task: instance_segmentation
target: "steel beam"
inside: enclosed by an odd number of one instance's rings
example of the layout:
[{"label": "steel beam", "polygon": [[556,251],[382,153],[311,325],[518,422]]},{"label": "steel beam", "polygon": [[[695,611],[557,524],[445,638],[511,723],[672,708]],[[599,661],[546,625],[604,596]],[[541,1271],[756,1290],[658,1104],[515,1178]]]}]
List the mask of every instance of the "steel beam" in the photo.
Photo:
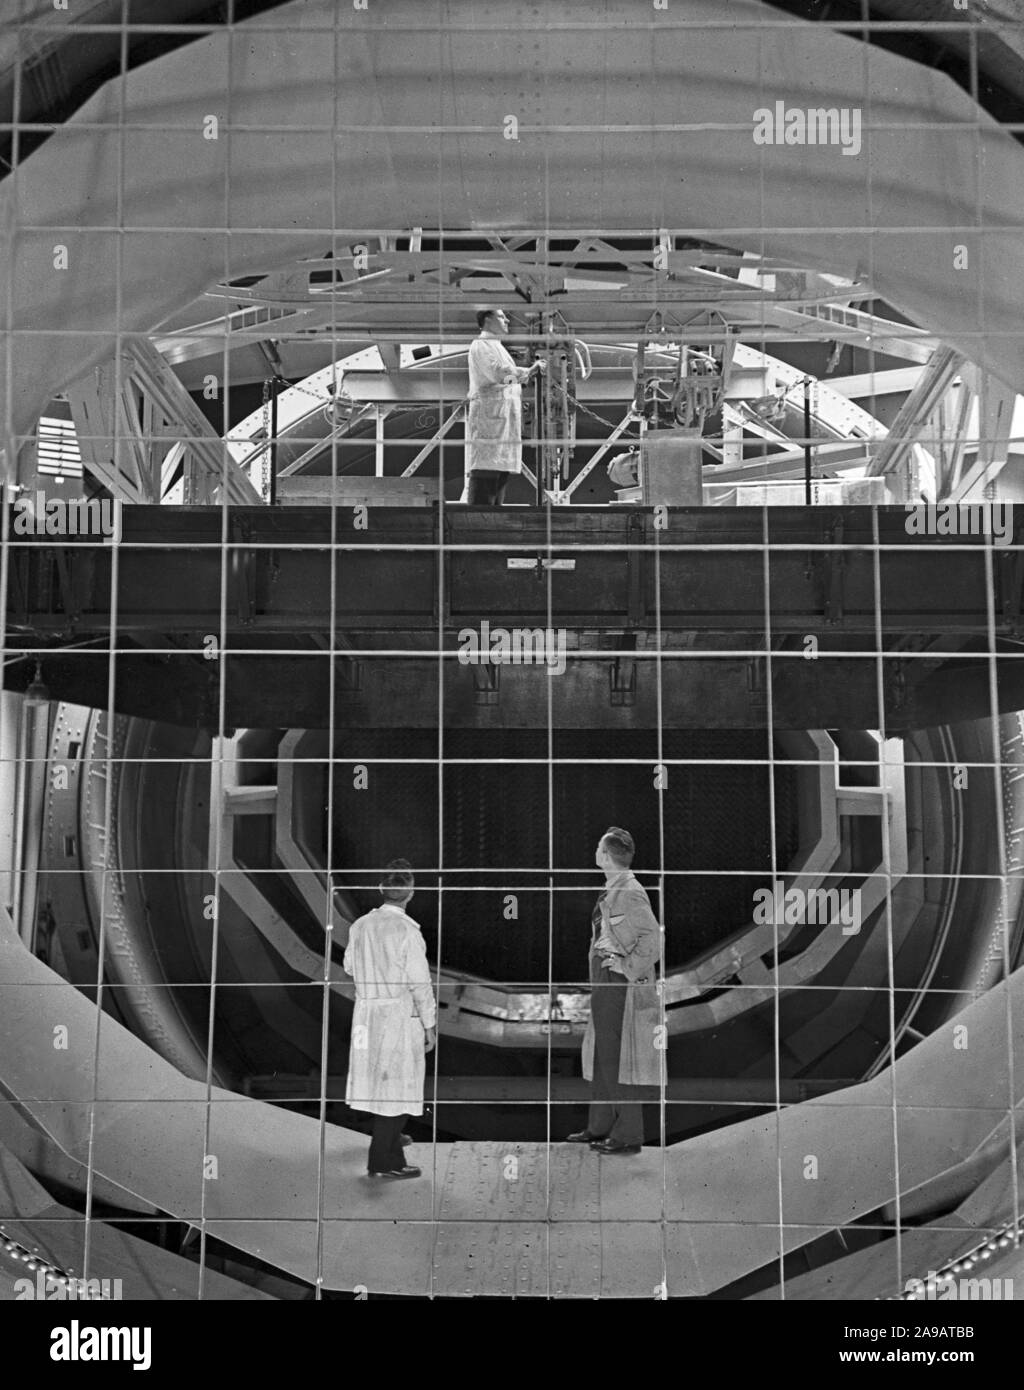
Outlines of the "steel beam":
[{"label": "steel beam", "polygon": [[862,401],[910,392],[921,379],[921,370],[916,366],[902,367],[839,377],[827,377],[827,384],[832,390],[851,400]]},{"label": "steel beam", "polygon": [[138,337],[125,346],[119,363],[106,363],[72,384],[67,392],[84,465],[117,499],[134,504],[157,503],[162,500],[164,480],[163,455],[167,447],[181,459],[185,472],[184,501],[199,504],[217,501],[225,484],[229,503],[252,506],[262,499],[160,353],[147,340]]},{"label": "steel beam", "polygon": [[[672,102],[675,118],[692,132],[681,152],[677,133],[638,124],[633,79],[642,64],[634,41],[624,40],[610,59],[600,35],[579,34],[576,73],[599,73],[596,91],[615,130],[594,164],[564,163],[555,182],[543,175],[550,142],[542,138],[491,146],[477,134],[453,132],[446,221],[472,218],[517,237],[554,225],[582,236],[655,235],[650,208],[661,226],[698,228],[703,236],[854,279],[858,265],[872,264],[872,291],[1015,386],[1021,380],[1024,355],[1014,335],[1020,318],[1021,246],[1008,231],[1021,223],[1021,148],[993,122],[980,129],[970,96],[903,59],[875,50],[872,62],[872,112],[903,129],[907,143],[899,180],[880,181],[872,227],[863,227],[863,172],[858,163],[770,145],[760,149],[763,178],[750,179],[749,142],[721,139],[720,130],[749,122],[749,82],[766,65],[796,63],[801,105],[856,103],[863,95],[863,75],[850,70],[847,38],[818,25],[733,32],[715,29],[713,0],[686,0],[695,23],[663,35],[666,59],[649,92],[652,111]],[[185,145],[172,150],[165,139],[157,159],[137,144],[128,171],[116,157],[116,132],[125,123],[144,129],[170,101],[182,126],[199,128],[217,93],[189,52],[169,53],[99,92],[20,165],[17,194],[1,212],[20,260],[3,271],[12,289],[11,324],[21,327],[9,361],[11,429],[26,437],[53,394],[106,357],[122,335],[151,331],[224,277],[223,248],[207,229],[223,224],[223,179],[196,176]],[[318,140],[294,139],[287,183],[267,178],[266,151],[257,140],[232,150],[232,268],[237,278],[323,250],[325,229],[394,228],[428,225],[437,215],[436,168],[418,158],[422,134],[402,125],[402,103],[425,96],[420,73],[393,84],[386,43],[361,66],[344,54],[340,84],[335,52],[310,53],[295,99],[295,125],[317,129],[326,101],[343,124],[361,124],[369,99],[393,133],[386,174],[359,182],[359,197],[347,192],[341,213],[331,195],[331,151]],[[247,72],[233,92],[239,122],[257,122],[280,85],[281,37],[246,24]],[[475,127],[486,123],[501,57],[462,52],[470,37],[452,38],[464,59],[445,71],[447,98]],[[97,234],[125,226],[154,229],[148,238],[121,239],[130,261],[119,262],[112,234],[101,255],[78,254],[59,277],[38,273],[51,229],[80,233],[84,207]],[[586,125],[596,94],[590,79],[565,81],[537,107],[538,125]],[[980,214],[987,236],[982,280],[980,254],[952,280],[936,268],[951,226],[975,226]],[[969,191],[948,180],[948,169],[979,156],[989,171],[980,212]],[[842,318],[794,312],[802,329],[833,338],[874,329]],[[503,192],[513,180],[522,191],[515,227],[507,227]],[[226,37],[209,37],[210,63],[226,55]],[[714,165],[715,179],[694,178],[695,169]],[[317,15],[329,21],[332,7],[316,0]],[[368,311],[354,302],[345,309],[356,320]],[[763,332],[763,305],[748,304]],[[580,207],[600,226],[579,226]],[[564,314],[578,332],[579,315]]]},{"label": "steel beam", "polygon": [[[672,509],[664,530],[644,508],[508,509],[500,514],[461,508],[434,509],[370,508],[370,527],[332,545],[331,508],[241,509],[230,513],[223,668],[203,660],[204,638],[220,630],[224,559],[221,509],[126,508],[119,564],[117,709],[215,728],[221,680],[230,725],[320,727],[330,721],[373,726],[397,708],[410,726],[436,725],[439,694],[452,724],[474,727],[597,727],[652,727],[659,719],[659,689],[669,722],[681,727],[762,727],[766,719],[764,526],[767,519],[771,586],[772,708],[777,727],[915,727],[992,713],[986,657],[971,655],[969,642],[987,637],[990,599],[985,570],[989,536],[908,536],[905,508]],[[11,543],[8,624],[28,651],[111,631],[111,548],[42,538]],[[496,703],[479,705],[471,669],[458,661],[459,633],[485,620],[493,627],[564,629],[567,670],[556,680],[526,665],[503,668]],[[1024,664],[1019,657],[1022,572],[1011,545],[995,557],[995,603],[1000,709],[1024,707]],[[47,684],[65,699],[104,708],[108,700],[108,654],[81,650],[47,654]],[[331,709],[328,659],[301,635],[330,634],[332,621],[362,669],[358,691],[338,682]],[[611,707],[608,665],[622,655],[617,640],[623,632],[636,635],[633,703]],[[878,525],[885,706],[878,709],[874,529]],[[6,669],[11,688],[24,688],[31,676],[30,660]],[[896,647],[925,636],[936,649],[923,656]],[[817,661],[802,659],[808,633],[820,643]],[[842,523],[842,573],[830,563]]]},{"label": "steel beam", "polygon": [[133,339],[128,350],[135,365],[135,378],[166,420],[179,432],[194,460],[194,466],[198,476],[195,485],[201,495],[196,501],[216,502],[223,490],[229,503],[240,505],[258,505],[262,499],[253,485],[237,466],[222,441],[163,358],[145,338]]},{"label": "steel beam", "polygon": [[607,439],[598,448],[569,482],[562,493],[562,500],[567,501],[594,469],[611,450],[630,425],[639,421],[641,417],[630,408],[617,425]]},{"label": "steel beam", "polygon": [[[802,477],[804,469],[804,448],[775,450],[762,456],[750,454],[740,462],[730,465],[725,463],[707,468],[704,473],[704,483],[722,484],[743,481]],[[867,455],[867,441],[841,442],[843,441],[817,442],[814,446],[816,462],[833,472],[864,466]]]},{"label": "steel beam", "polygon": [[66,392],[83,466],[118,500],[136,504],[160,502],[160,495],[154,486],[154,479],[144,466],[140,440],[141,428],[136,421],[134,432],[128,421],[126,398],[131,392],[132,364],[127,355],[122,355],[120,381],[116,362],[104,363],[68,387]]},{"label": "steel beam", "polygon": [[[282,915],[266,898],[258,882],[235,858],[234,838],[235,822],[240,809],[238,775],[238,737],[216,739],[212,752],[208,851],[210,867],[218,887],[248,918],[289,967],[301,978],[325,980],[329,989],[351,999],[355,995],[351,982],[338,965],[302,942]],[[274,797],[265,796],[263,807],[248,806],[243,813],[277,818],[277,789],[260,788],[260,792],[274,791]],[[305,880],[299,877],[300,886],[305,888]]]},{"label": "steel beam", "polygon": [[991,485],[1006,464],[1017,393],[986,373],[980,374],[978,434],[978,452],[974,464],[952,489],[949,500],[955,502],[983,500],[987,486]]},{"label": "steel beam", "polygon": [[426,459],[446,436],[454,424],[462,418],[463,402],[446,417],[439,428],[427,443],[416,455],[400,476],[404,478],[412,476]]},{"label": "steel beam", "polygon": [[950,497],[962,475],[970,416],[976,396],[977,372],[973,366],[965,366],[957,392],[950,391],[942,400],[936,413],[935,464],[936,469],[935,496],[945,498]]},{"label": "steel beam", "polygon": [[[449,506],[443,515],[425,507],[372,509],[366,530],[333,528],[330,506],[286,509],[236,508],[229,513],[226,625],[234,639],[263,642],[330,630],[332,580],[337,588],[333,610],[343,631],[436,633],[441,550],[445,567],[443,626],[455,628],[487,616],[493,624],[554,623],[594,630],[654,629],[657,556],[660,624],[664,630],[721,633],[764,630],[764,512],[673,508],[663,527],[652,509],[603,507],[486,510]],[[125,509],[119,556],[118,628],[206,633],[219,630],[223,564],[221,510],[139,507]],[[979,513],[967,510],[958,536],[908,534],[904,507],[877,509],[882,584],[881,617],[883,632],[983,634],[987,629],[988,596],[983,563],[991,538],[979,531]],[[859,508],[821,506],[808,518],[791,506],[768,509],[774,635],[802,632],[824,618],[826,601],[815,556],[829,555],[841,522],[846,575],[843,632],[875,630],[874,512]],[[112,608],[112,549],[84,537],[12,539],[10,549],[9,621],[37,632],[107,632]],[[1003,614],[1013,567],[996,565],[996,612]],[[537,581],[536,557],[558,560],[550,587]],[[999,545],[999,557],[1013,556],[1024,522]],[[973,516],[975,534],[962,533]]]},{"label": "steel beam", "polygon": [[965,360],[963,355],[944,345],[932,355],[918,381],[901,406],[885,440],[874,448],[874,456],[867,470],[867,476],[882,476],[896,471],[904,461],[920,435],[926,428]]},{"label": "steel beam", "polygon": [[[443,701],[446,728],[526,728],[653,729],[661,722],[667,728],[766,728],[768,723],[768,688],[764,661],[733,650],[661,658],[659,670],[653,661],[636,662],[636,687],[630,703],[612,704],[612,652],[605,658],[570,658],[565,674],[552,681],[543,667],[462,667],[453,648],[444,664],[435,656],[360,656],[360,689],[335,689],[332,707],[328,659],[271,652],[261,656],[228,651],[217,672],[198,653],[151,656],[124,644],[117,657],[116,712],[188,727],[218,730],[222,681],[225,727],[329,727],[404,727],[436,730],[439,702]],[[772,727],[779,729],[884,727],[891,733],[992,716],[988,659],[952,637],[943,643],[944,657],[906,662],[891,653],[806,661],[800,652],[774,656],[771,680]],[[105,707],[109,700],[109,662],[104,653],[47,651],[46,678],[56,697],[94,707]],[[1018,644],[1001,651],[996,695],[1000,713],[1024,708],[1024,654]],[[476,679],[488,670],[501,674],[495,701],[480,704]],[[18,667],[5,669],[4,683],[20,689]],[[879,706],[878,661],[883,667],[883,707]],[[807,623],[816,638],[826,635],[822,623]],[[749,650],[757,635],[747,634],[741,650]],[[146,645],[159,647],[162,639],[153,633]]]}]

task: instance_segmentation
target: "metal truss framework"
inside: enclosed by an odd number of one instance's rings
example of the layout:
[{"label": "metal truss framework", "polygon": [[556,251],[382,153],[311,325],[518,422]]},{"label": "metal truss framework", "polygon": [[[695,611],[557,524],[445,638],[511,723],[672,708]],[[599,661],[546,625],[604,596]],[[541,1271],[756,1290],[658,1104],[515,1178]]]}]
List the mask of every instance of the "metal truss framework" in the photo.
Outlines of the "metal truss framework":
[{"label": "metal truss framework", "polygon": [[[505,306],[534,348],[568,325],[586,325],[595,353],[636,333],[638,354],[653,343],[657,362],[698,343],[720,352],[727,376],[721,434],[704,445],[720,465],[705,472],[706,483],[779,482],[800,475],[805,457],[795,440],[749,407],[766,393],[766,382],[750,379],[751,341],[814,342],[827,345],[835,358],[844,344],[914,362],[924,370],[903,369],[910,391],[881,448],[842,443],[844,437],[881,437],[885,432],[864,411],[856,422],[825,377],[815,384],[815,475],[838,478],[853,471],[899,484],[897,496],[920,496],[917,463],[936,454],[928,500],[970,500],[986,494],[1005,464],[1016,395],[922,332],[855,306],[873,302],[869,284],[663,233],[649,244],[566,233],[558,238],[487,235],[447,232],[443,239],[419,228],[356,242],[332,257],[305,260],[239,283],[213,285],[206,298],[244,302],[221,317],[190,323],[186,312],[149,341],[131,339],[120,361],[98,369],[66,391],[87,469],[123,501],[219,501],[222,474],[232,502],[253,502],[267,495],[250,481],[273,448],[264,421],[247,456],[226,461],[221,443],[172,368],[224,356],[245,380],[244,348],[269,344],[277,362],[298,346],[306,359],[314,341],[325,351],[345,342],[361,356],[368,339],[379,355],[381,370],[354,369],[355,407],[336,416],[325,439],[313,435],[309,449],[278,472],[281,478],[298,475],[369,416],[377,421],[376,476],[383,476],[383,420],[396,405],[446,399],[457,404],[401,475],[411,477],[462,417],[455,390],[465,369],[450,349],[425,348],[427,359],[403,366],[403,345],[437,326],[438,303],[452,323],[463,323],[481,302]],[[566,475],[550,496],[566,503],[628,425],[639,425],[635,357],[631,375],[603,369],[572,387],[582,403],[625,402],[634,397],[631,408],[573,478]],[[978,459],[964,474],[965,432],[976,397],[980,398]],[[309,380],[295,388],[314,398],[306,419],[331,406],[331,396],[309,390]],[[803,376],[776,359],[766,358],[780,379],[799,387]],[[749,364],[746,377],[730,389],[727,375],[733,362]],[[762,457],[745,461],[743,442],[762,439]],[[738,499],[735,491],[718,489],[707,500]],[[860,384],[865,396],[876,394],[874,374]],[[888,390],[890,371],[877,374],[877,390]]]},{"label": "metal truss framework", "polygon": [[128,344],[119,361],[107,363],[71,385],[66,392],[85,468],[117,499],[130,503],[159,503],[168,499],[179,480],[178,496],[184,505],[215,504],[223,498],[232,504],[253,505],[262,502],[260,494],[237,466],[219,437],[158,351],[145,340],[139,337]]}]

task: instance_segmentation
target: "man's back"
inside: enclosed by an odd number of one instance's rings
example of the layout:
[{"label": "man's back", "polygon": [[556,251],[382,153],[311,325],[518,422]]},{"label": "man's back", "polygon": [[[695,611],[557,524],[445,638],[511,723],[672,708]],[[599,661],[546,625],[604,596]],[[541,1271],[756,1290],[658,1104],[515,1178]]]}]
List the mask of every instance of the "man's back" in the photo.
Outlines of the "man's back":
[{"label": "man's back", "polygon": [[[415,1010],[422,1018],[432,1011],[431,979],[424,940],[416,922],[398,907],[386,904],[369,912],[352,924],[344,959],[344,970],[355,979],[357,997],[365,1000],[415,997],[418,1006]],[[430,999],[429,1007],[423,995],[425,990]]]},{"label": "man's back", "polygon": [[354,978],[359,996],[366,998],[398,997],[406,992],[408,983],[405,971],[406,940],[410,929],[418,932],[416,925],[402,910],[392,906],[373,909],[352,924],[343,967]]}]

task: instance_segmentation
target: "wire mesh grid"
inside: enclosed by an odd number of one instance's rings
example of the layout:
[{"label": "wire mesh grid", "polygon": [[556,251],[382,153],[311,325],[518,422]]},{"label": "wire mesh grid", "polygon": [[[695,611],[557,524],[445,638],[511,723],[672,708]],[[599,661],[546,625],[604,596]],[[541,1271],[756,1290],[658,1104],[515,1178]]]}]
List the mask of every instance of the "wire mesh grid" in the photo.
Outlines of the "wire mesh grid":
[{"label": "wire mesh grid", "polygon": [[[236,6],[170,23],[121,0],[85,16],[24,3],[11,32],[7,171],[3,557],[0,572],[0,649],[15,690],[0,707],[5,799],[6,952],[5,1253],[52,1280],[91,1279],[153,1251],[148,1278],[193,1299],[364,1292],[537,1297],[827,1297],[815,1266],[844,1266],[853,1287],[891,1298],[1020,1245],[1015,967],[1019,945],[1018,545],[995,521],[1013,503],[1015,394],[992,364],[1019,351],[1003,279],[1019,230],[992,179],[1016,158],[1012,109],[985,110],[978,53],[993,37],[980,19],[906,25],[863,11],[820,22],[758,6],[629,6],[596,20],[571,3],[534,16],[462,5]],[[703,464],[747,485],[795,479],[835,441],[865,440],[860,417],[842,433],[827,376],[801,348],[830,272],[850,304],[810,339],[867,381],[858,394],[879,446],[928,451],[933,484],[883,507],[693,511],[563,496],[581,461],[649,434],[641,367],[623,394],[621,347],[640,339],[666,360],[690,343],[761,375],[744,397],[746,433],[723,413]],[[342,964],[350,923],[378,905],[381,874],[396,855],[413,861],[439,1036],[425,1060],[426,1108],[410,1100],[417,1181],[367,1184],[364,1108],[346,1102],[354,987]],[[590,1123],[579,1057],[591,997],[610,988],[588,970],[605,830],[636,830],[636,873],[658,919],[657,1014],[647,1037],[663,1081],[617,1103],[643,1116],[643,1150],[617,1158],[564,1142]],[[474,309],[499,297],[520,311],[508,342],[520,361],[582,334],[606,366],[591,394],[562,392],[578,413],[571,449],[537,406],[533,454],[500,511],[463,509],[466,359]],[[603,62],[605,85],[666,81],[680,44],[751,59],[730,120],[695,120],[690,102],[628,119],[589,90],[586,60]],[[858,150],[833,140],[834,206],[791,174],[792,217],[779,205],[779,150],[808,159],[808,139],[751,139],[752,106],[781,123],[828,79],[857,96]],[[22,527],[25,498],[90,496],[119,508],[105,535]],[[920,138],[973,181],[944,204],[926,175],[895,202],[892,152]],[[891,78],[914,70],[912,43],[948,44],[958,93],[896,102]],[[43,63],[80,37],[102,45],[98,76],[45,105]],[[727,193],[687,226],[661,173],[671,137],[691,178],[720,176]],[[412,519],[352,490],[411,470],[436,484]],[[62,494],[42,471],[40,424],[67,403],[80,461],[60,455]],[[417,221],[359,221],[375,182],[400,192],[408,179]],[[63,1204],[24,1205],[61,1153],[74,1168]],[[980,530],[934,530],[940,501],[979,504]],[[966,275],[913,273],[909,260],[941,246],[945,268],[968,245]],[[918,368],[906,410],[881,383],[895,361]],[[485,125],[476,78],[496,66],[509,76]],[[798,423],[760,434],[750,403],[769,398]],[[27,1125],[51,1156],[32,1179],[22,1156]],[[313,497],[282,492],[289,462],[320,489]],[[54,179],[90,151],[89,189]],[[334,413],[349,380],[360,430]],[[919,380],[934,368],[946,394],[926,399]],[[350,362],[362,342],[378,354],[371,369]],[[408,65],[430,78],[400,97]],[[85,379],[108,415],[73,393]]]}]

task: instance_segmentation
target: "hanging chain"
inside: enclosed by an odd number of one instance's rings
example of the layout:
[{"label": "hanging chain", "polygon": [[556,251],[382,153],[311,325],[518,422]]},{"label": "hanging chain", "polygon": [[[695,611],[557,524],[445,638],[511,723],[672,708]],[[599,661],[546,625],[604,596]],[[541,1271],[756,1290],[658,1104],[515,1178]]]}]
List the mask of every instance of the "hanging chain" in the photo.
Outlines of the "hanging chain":
[{"label": "hanging chain", "polygon": [[269,496],[270,480],[270,474],[272,463],[273,442],[271,438],[272,418],[270,399],[271,383],[264,379],[262,404],[263,414],[263,422],[262,431],[266,442],[261,457],[261,469],[260,490],[265,498]]},{"label": "hanging chain", "polygon": [[291,384],[288,389],[295,391],[308,396],[315,400],[322,405],[331,403],[334,399],[334,393],[322,394],[312,390],[300,384]]},{"label": "hanging chain", "polygon": [[610,422],[594,412],[580,402],[564,387],[559,383],[553,381],[548,384],[563,394],[576,410],[583,413],[608,429]]}]

